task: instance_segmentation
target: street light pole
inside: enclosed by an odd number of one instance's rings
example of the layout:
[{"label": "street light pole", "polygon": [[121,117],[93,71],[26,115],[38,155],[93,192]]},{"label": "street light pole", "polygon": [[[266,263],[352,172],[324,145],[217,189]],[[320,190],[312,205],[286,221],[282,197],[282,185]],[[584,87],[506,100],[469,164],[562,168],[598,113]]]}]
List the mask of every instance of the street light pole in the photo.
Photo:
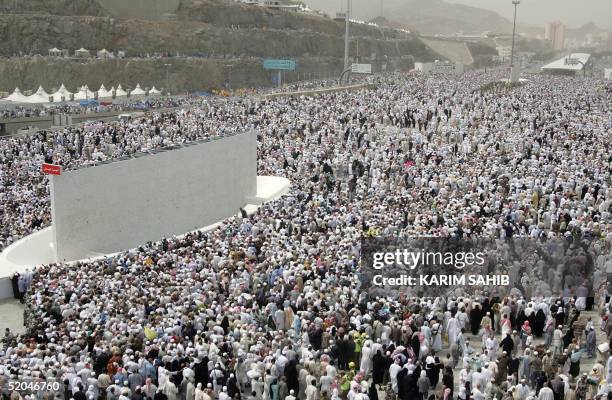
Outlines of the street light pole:
[{"label": "street light pole", "polygon": [[224,65],[225,69],[224,70],[226,74],[226,89],[231,91],[231,72],[233,65],[231,64],[226,64]]},{"label": "street light pole", "polygon": [[513,0],[512,3],[514,6],[514,11],[513,30],[512,39],[511,56],[510,65],[511,73],[511,77],[510,81],[513,82],[514,80],[514,57],[515,43],[516,25],[517,7],[520,3],[520,0]]},{"label": "street light pole", "polygon": [[166,68],[166,94],[170,93],[169,92],[169,67],[172,65],[170,64],[164,64],[164,65]]},{"label": "street light pole", "polygon": [[350,16],[351,0],[347,0],[347,7],[345,15],[345,38],[344,61],[344,70],[347,70],[349,67],[349,34],[350,20]]}]

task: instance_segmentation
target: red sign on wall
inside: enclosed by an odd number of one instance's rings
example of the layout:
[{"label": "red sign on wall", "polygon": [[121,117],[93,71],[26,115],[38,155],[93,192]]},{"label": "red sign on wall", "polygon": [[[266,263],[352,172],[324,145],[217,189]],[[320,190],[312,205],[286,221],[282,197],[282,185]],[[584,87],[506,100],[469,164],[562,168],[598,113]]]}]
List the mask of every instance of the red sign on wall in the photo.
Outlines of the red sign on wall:
[{"label": "red sign on wall", "polygon": [[52,164],[43,163],[42,166],[42,172],[46,174],[55,175],[60,175],[61,173],[61,166]]}]

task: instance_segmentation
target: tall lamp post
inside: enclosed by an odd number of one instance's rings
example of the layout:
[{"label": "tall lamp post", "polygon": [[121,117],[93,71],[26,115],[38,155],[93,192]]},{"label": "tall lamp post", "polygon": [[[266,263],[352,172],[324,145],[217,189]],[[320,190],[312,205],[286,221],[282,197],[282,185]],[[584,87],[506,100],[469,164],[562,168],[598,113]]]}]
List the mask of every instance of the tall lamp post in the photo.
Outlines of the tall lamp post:
[{"label": "tall lamp post", "polygon": [[344,70],[346,71],[349,67],[349,32],[350,22],[351,4],[351,0],[347,0],[347,7],[345,15],[345,38],[344,61]]},{"label": "tall lamp post", "polygon": [[510,82],[515,82],[518,80],[520,73],[515,73],[514,56],[515,43],[516,25],[517,7],[520,3],[520,0],[512,0],[512,4],[514,5],[514,17],[513,24],[512,45],[511,50],[510,71],[511,75]]},{"label": "tall lamp post", "polygon": [[169,93],[169,66],[170,68],[171,64],[167,64],[167,63],[163,65],[166,67],[166,95],[170,94]]},{"label": "tall lamp post", "polygon": [[225,81],[225,85],[227,90],[232,90],[231,87],[231,72],[233,65],[234,64],[225,64],[224,67],[225,67],[224,72],[225,70],[225,77],[226,77]]}]

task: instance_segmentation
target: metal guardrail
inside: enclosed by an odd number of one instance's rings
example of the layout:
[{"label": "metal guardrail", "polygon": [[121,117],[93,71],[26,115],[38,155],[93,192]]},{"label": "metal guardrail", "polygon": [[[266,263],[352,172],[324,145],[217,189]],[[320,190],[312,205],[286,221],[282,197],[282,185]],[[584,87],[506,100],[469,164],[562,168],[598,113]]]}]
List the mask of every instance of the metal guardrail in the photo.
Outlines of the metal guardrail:
[{"label": "metal guardrail", "polygon": [[[78,120],[81,122],[76,122],[70,125],[58,126],[51,126],[47,128],[43,128],[35,127],[24,132],[12,133],[8,133],[0,135],[0,140],[6,138],[17,137],[27,135],[35,134],[42,131],[49,132],[53,132],[73,127],[79,127],[93,121],[104,120],[111,118],[117,117],[122,114],[127,114],[159,112],[163,112],[174,111],[185,108],[190,106],[183,105],[181,106],[166,108],[156,108],[144,110],[131,110],[102,113],[78,114],[70,114],[73,118],[73,120]],[[10,120],[2,120],[0,123],[5,123],[14,122],[15,118]]]},{"label": "metal guardrail", "polygon": [[53,120],[53,114],[47,114],[49,115],[39,116],[24,117],[16,118],[0,119],[0,123],[6,123],[4,124],[13,123],[18,123],[37,122]]},{"label": "metal guardrail", "polygon": [[[106,119],[114,117],[123,114],[128,114],[140,112],[165,111],[170,111],[184,107],[185,105],[173,107],[154,108],[142,109],[130,108],[122,110],[117,110],[96,112],[84,113],[69,113],[55,112],[42,116],[35,116],[15,118],[8,118],[0,119],[0,124],[11,125],[21,125],[25,126],[29,123],[35,124],[40,123],[50,123],[50,126],[45,128],[39,127],[35,127],[36,130],[48,130],[54,128],[53,123],[54,115],[64,114],[70,116],[76,121]],[[126,105],[133,104],[134,98],[122,98],[113,100],[113,104],[118,105]],[[26,105],[28,104],[0,104],[0,109]],[[170,99],[180,100],[186,98],[185,94],[171,95]],[[151,99],[159,99],[159,96],[149,96],[138,99],[144,101]],[[22,133],[8,133],[0,134],[0,138],[13,135],[21,135]],[[62,103],[50,103],[53,104],[78,104],[74,102],[64,102]],[[78,126],[80,122],[63,126],[61,127],[72,126]],[[27,134],[33,132],[25,132]]]},{"label": "metal guardrail", "polygon": [[374,83],[364,83],[366,84],[361,84],[345,86],[337,86],[318,89],[302,90],[303,91],[285,92],[271,93],[261,96],[265,98],[276,97],[293,96],[310,95],[330,93],[334,92],[367,88],[375,88],[377,85]]}]

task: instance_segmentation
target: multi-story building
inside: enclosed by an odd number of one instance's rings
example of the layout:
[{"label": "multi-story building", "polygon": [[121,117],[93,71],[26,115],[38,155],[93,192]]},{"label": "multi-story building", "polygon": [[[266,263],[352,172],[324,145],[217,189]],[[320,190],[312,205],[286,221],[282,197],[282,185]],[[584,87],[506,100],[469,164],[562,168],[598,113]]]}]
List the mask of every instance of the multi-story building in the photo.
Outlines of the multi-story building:
[{"label": "multi-story building", "polygon": [[559,21],[552,21],[554,22],[547,23],[545,27],[545,39],[550,40],[555,50],[560,50],[564,49],[565,45],[565,25]]},{"label": "multi-story building", "polygon": [[510,60],[512,48],[511,45],[499,45],[495,47],[498,53],[498,60],[502,62]]}]

